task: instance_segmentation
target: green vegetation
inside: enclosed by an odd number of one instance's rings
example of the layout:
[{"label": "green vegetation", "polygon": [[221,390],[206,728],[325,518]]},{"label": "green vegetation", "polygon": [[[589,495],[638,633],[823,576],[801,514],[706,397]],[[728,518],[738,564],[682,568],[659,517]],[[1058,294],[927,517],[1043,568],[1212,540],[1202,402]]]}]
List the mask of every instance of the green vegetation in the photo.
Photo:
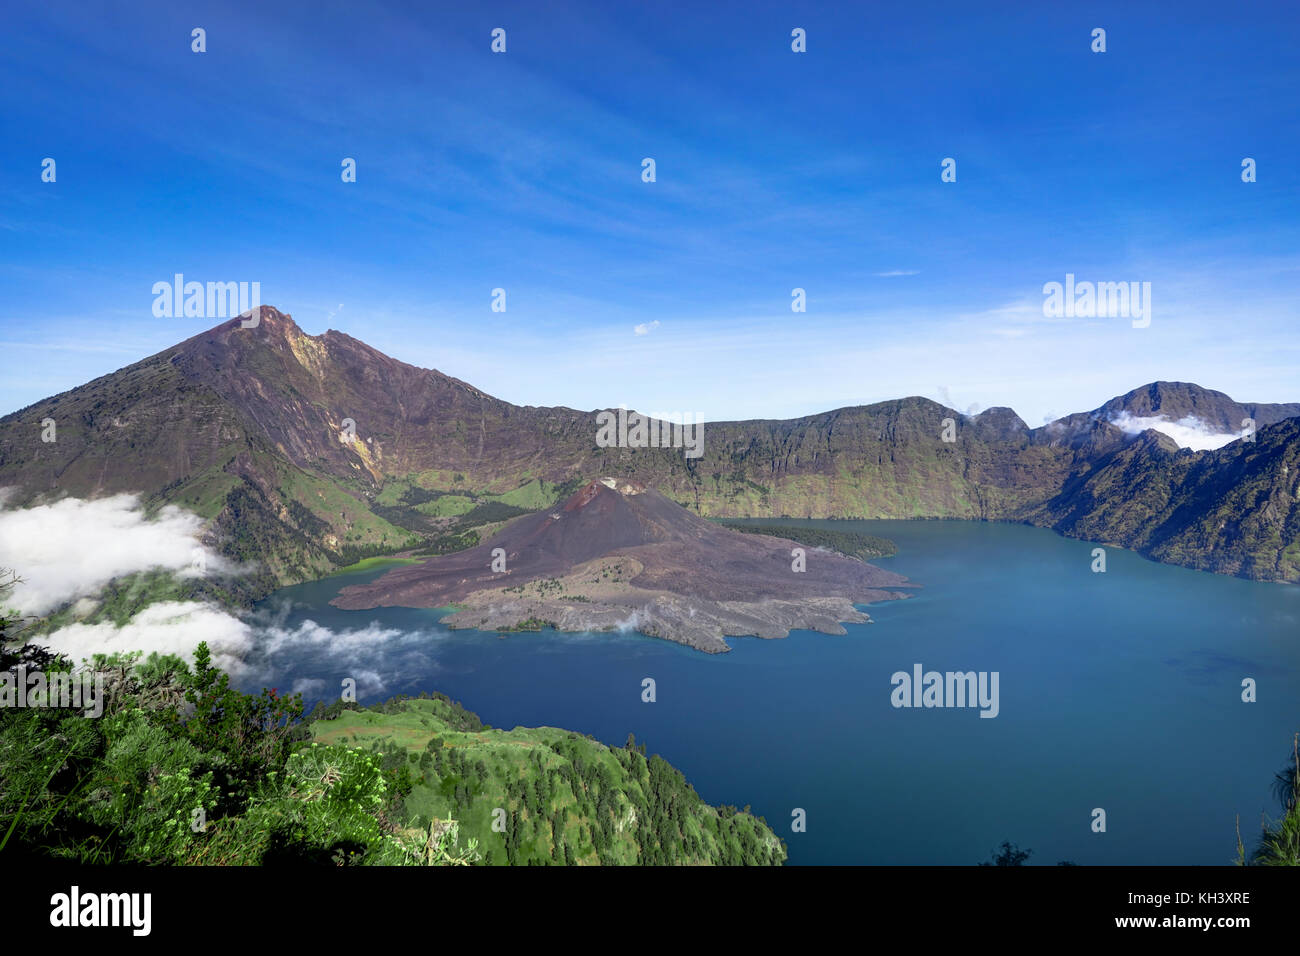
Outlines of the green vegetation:
[{"label": "green vegetation", "polygon": [[[479,863],[781,863],[785,848],[759,818],[704,804],[676,769],[640,748],[615,749],[555,728],[494,730],[442,695],[392,700],[369,710],[339,701],[304,718],[301,697],[268,689],[254,695],[235,691],[200,643],[192,668],[175,655],[99,654],[79,672],[103,683],[102,713],[97,719],[70,708],[0,706],[0,862],[50,859],[100,864],[237,865],[288,863],[339,865],[467,865]],[[31,643],[14,646],[18,621],[0,608],[0,672],[69,673],[72,663]],[[0,600],[15,580],[0,576]]]},{"label": "green vegetation", "polygon": [[497,630],[502,633],[529,632],[534,632],[539,631],[546,627],[558,627],[554,622],[532,617],[531,617],[510,626],[503,626]]},{"label": "green vegetation", "polygon": [[335,574],[341,574],[372,570],[385,567],[392,567],[420,563],[414,558],[385,557],[381,556],[363,559],[351,565],[339,569]]},{"label": "green vegetation", "polygon": [[532,513],[533,509],[524,508],[493,501],[479,504],[463,514],[461,518],[453,528],[458,529],[505,520],[522,515]]},{"label": "green vegetation", "polygon": [[774,536],[789,539],[814,548],[825,548],[847,556],[865,560],[897,554],[896,545],[889,539],[864,533],[775,525],[761,525],[731,520],[718,520],[719,524],[739,532]]},{"label": "green vegetation", "polygon": [[473,498],[461,495],[440,495],[433,500],[414,506],[417,511],[431,517],[453,517],[462,515],[476,507]]},{"label": "green vegetation", "polygon": [[[371,504],[371,510],[389,522],[420,536],[422,540],[414,553],[421,557],[449,554],[477,546],[488,532],[488,527],[533,512],[554,502],[557,494],[566,487],[532,480],[509,492],[497,495],[458,488],[454,491],[428,489],[419,483],[422,478],[432,480],[429,476],[414,476],[387,482]],[[454,479],[463,480],[463,476],[455,475]]]},{"label": "green vegetation", "polygon": [[449,532],[426,539],[423,546],[413,554],[421,557],[434,556],[452,553],[477,546],[480,542],[480,535],[475,529],[458,532]]},{"label": "green vegetation", "polygon": [[401,812],[413,826],[437,826],[439,821],[457,819],[462,834],[476,840],[487,864],[781,864],[786,848],[761,819],[731,807],[712,808],[703,802],[678,771],[657,756],[648,757],[630,736],[624,748],[608,748],[591,738],[554,728],[485,729],[473,715],[439,695],[428,699],[398,699],[368,710],[336,708],[332,719],[318,719],[310,725],[318,743],[335,745],[343,741],[398,765],[401,755],[418,779],[402,801]]},{"label": "green vegetation", "polygon": [[421,480],[435,480],[431,476],[418,475],[387,480],[370,507],[374,512],[413,530],[426,531],[431,527],[426,519],[459,518],[452,526],[460,530],[533,512],[549,506],[576,489],[573,482],[559,485],[532,479],[505,493],[495,494],[485,491],[472,491],[457,484],[454,490],[426,488]]},{"label": "green vegetation", "polygon": [[[241,483],[239,478],[224,471],[219,467],[213,466],[190,477],[175,480],[162,488],[155,496],[160,502],[164,500],[193,512],[207,519],[215,518],[224,505],[226,495]],[[230,465],[233,455],[222,466]]]},{"label": "green vegetation", "polygon": [[144,608],[159,602],[213,602],[227,606],[242,606],[250,604],[259,596],[247,577],[180,577],[170,571],[157,569],[123,576],[109,582],[98,595],[92,608],[84,609],[69,605],[30,625],[31,633],[47,633],[78,622],[88,624],[110,622],[120,628]]},{"label": "green vegetation", "polygon": [[[398,483],[406,489],[394,495],[379,495],[382,504],[393,504],[414,509],[429,517],[456,517],[466,515],[478,508],[498,506],[497,510],[483,511],[473,519],[476,523],[497,518],[481,518],[481,514],[509,516],[532,512],[551,505],[557,500],[558,486],[534,479],[504,494],[494,494],[458,489],[454,491],[433,491],[405,482]],[[390,486],[385,486],[386,493]]]},{"label": "green vegetation", "polygon": [[1300,733],[1293,738],[1292,764],[1276,775],[1274,788],[1282,808],[1282,817],[1275,821],[1265,821],[1261,828],[1261,835],[1256,848],[1248,857],[1238,831],[1238,865],[1286,866],[1300,866]]},{"label": "green vegetation", "polygon": [[[179,658],[154,654],[142,661],[139,654],[97,655],[80,673],[100,685],[102,713],[90,718],[84,708],[0,707],[0,859],[11,865],[26,859],[51,859],[100,864],[252,864],[278,862],[395,864],[472,862],[478,858],[473,840],[460,847],[454,826],[421,835],[393,823],[387,813],[410,787],[410,776],[384,767],[381,758],[352,749],[310,744],[299,696],[282,696],[274,688],[251,696],[231,689],[226,675],[212,666],[207,646],[199,644],[192,669]],[[0,605],[0,673],[72,673],[72,662],[31,643],[13,647],[20,621]],[[17,579],[0,575],[0,601]]]}]

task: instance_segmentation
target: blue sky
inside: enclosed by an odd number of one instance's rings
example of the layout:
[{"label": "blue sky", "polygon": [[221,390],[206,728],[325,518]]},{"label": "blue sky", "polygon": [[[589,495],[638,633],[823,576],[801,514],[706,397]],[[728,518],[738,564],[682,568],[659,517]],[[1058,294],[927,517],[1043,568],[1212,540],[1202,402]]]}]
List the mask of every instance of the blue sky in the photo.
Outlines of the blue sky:
[{"label": "blue sky", "polygon": [[[652,4],[70,4],[53,2],[0,12],[0,350],[0,414],[107,373],[216,324],[217,319],[155,318],[151,286],[179,272],[194,281],[260,281],[263,297],[313,334],[336,327],[410,363],[438,369],[515,403],[697,412],[709,420],[796,415],[918,393],[963,408],[1012,405],[1032,426],[1157,379],[1192,380],[1248,401],[1300,401],[1300,205],[1294,164],[1300,152],[1300,13],[1293,3]],[[1082,280],[1151,282],[1153,320],[1044,318],[1042,286],[1069,273]],[[1241,182],[1242,157],[1258,161],[1258,182]],[[57,183],[40,182],[42,158],[56,158]],[[190,52],[192,28],[207,30],[207,53]],[[492,28],[507,30],[507,53],[490,52]],[[342,158],[357,159],[357,183],[340,181]],[[940,182],[942,158],[957,159],[957,182]],[[793,287],[807,289],[807,313],[790,311]],[[1090,51],[1092,28],[1107,29],[1107,52]],[[642,157],[656,159],[657,182],[641,182]],[[807,53],[790,51],[793,28],[807,30]],[[507,290],[507,312],[489,310],[495,287]]]}]

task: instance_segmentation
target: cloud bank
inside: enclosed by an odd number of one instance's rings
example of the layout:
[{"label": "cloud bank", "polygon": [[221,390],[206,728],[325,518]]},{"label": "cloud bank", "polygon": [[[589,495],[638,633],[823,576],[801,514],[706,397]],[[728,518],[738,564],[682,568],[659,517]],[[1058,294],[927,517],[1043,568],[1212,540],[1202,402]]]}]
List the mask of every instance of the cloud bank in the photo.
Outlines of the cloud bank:
[{"label": "cloud bank", "polygon": [[151,518],[144,514],[138,497],[126,493],[93,500],[69,498],[28,508],[0,510],[0,567],[13,568],[23,580],[14,590],[9,602],[24,615],[44,615],[71,601],[95,596],[114,578],[156,568],[187,576],[214,571],[229,573],[234,570],[225,559],[201,544],[199,537],[205,523],[201,517],[169,505]]},{"label": "cloud bank", "polygon": [[[425,653],[435,632],[399,630],[373,622],[361,627],[335,630],[309,619],[290,622],[293,607],[287,600],[239,617],[212,603],[196,601],[164,601],[146,607],[121,626],[111,621],[70,624],[31,640],[80,663],[99,653],[132,652],[173,654],[191,662],[198,643],[207,642],[215,665],[230,674],[234,683],[252,688],[284,681],[286,666],[314,668],[317,673],[350,676],[362,697],[378,695],[409,672],[426,673],[435,666]],[[23,615],[43,615],[72,602],[80,614],[94,610],[102,588],[116,577],[154,569],[167,570],[181,577],[202,573],[196,565],[231,573],[231,564],[199,542],[204,520],[173,506],[148,519],[137,497],[126,494],[88,501],[71,498],[29,508],[0,511],[0,567],[14,568],[23,579],[8,600]],[[308,696],[337,692],[337,677],[329,681],[311,674],[297,674],[292,687]]]},{"label": "cloud bank", "polygon": [[[206,641],[213,655],[213,664],[229,674],[235,684],[251,688],[284,682],[289,666],[308,667],[331,674],[342,673],[356,681],[356,689],[361,698],[378,695],[409,672],[427,673],[435,664],[419,650],[427,647],[432,635],[421,631],[405,631],[372,623],[356,629],[335,630],[308,619],[291,627],[258,619],[242,620],[217,607],[196,602],[162,602],[143,609],[121,627],[110,622],[70,625],[33,640],[79,663],[97,653],[132,652],[174,654],[191,663],[197,643]],[[339,685],[315,676],[296,676],[290,690],[310,699],[338,694]],[[413,652],[420,656],[417,662],[410,657]]]},{"label": "cloud bank", "polygon": [[213,655],[213,663],[236,678],[248,671],[243,659],[257,644],[255,630],[250,625],[215,606],[198,602],[161,602],[144,608],[121,627],[111,622],[69,625],[45,635],[34,636],[31,641],[66,655],[74,662],[87,660],[97,653],[142,651],[145,657],[154,652],[177,655],[192,663],[194,650],[200,642],[206,641]]},{"label": "cloud bank", "polygon": [[1222,433],[1213,431],[1195,416],[1189,415],[1173,423],[1163,416],[1134,416],[1127,412],[1122,412],[1111,419],[1111,423],[1130,434],[1138,434],[1150,428],[1172,437],[1179,446],[1197,451],[1218,449],[1229,443],[1242,437],[1242,433]]}]

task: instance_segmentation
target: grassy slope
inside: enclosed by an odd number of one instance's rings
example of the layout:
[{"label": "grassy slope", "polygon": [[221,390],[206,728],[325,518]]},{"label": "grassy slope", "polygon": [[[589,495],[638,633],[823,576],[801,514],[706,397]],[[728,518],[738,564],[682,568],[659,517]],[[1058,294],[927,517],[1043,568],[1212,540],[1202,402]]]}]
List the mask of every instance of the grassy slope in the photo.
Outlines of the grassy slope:
[{"label": "grassy slope", "polygon": [[[747,813],[706,805],[677,772],[657,757],[647,759],[635,750],[611,749],[589,738],[557,728],[516,728],[510,731],[483,728],[474,717],[443,700],[403,700],[394,713],[347,711],[333,719],[312,724],[313,738],[323,744],[341,744],[388,753],[399,747],[407,753],[411,771],[421,778],[404,803],[411,821],[426,826],[433,820],[460,820],[462,839],[477,837],[488,863],[693,863],[697,864],[780,863],[786,858],[783,844],[764,823]],[[507,833],[493,830],[495,809],[506,810]]]}]

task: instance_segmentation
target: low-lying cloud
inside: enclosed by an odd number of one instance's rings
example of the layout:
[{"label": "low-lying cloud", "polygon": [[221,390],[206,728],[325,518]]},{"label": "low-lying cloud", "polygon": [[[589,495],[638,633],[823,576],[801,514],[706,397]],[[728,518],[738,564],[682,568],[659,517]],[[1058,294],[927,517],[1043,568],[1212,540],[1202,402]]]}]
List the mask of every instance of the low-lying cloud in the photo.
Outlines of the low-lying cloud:
[{"label": "low-lying cloud", "polygon": [[1215,432],[1193,415],[1188,415],[1174,423],[1163,416],[1134,416],[1126,411],[1111,418],[1111,423],[1130,434],[1138,434],[1151,428],[1171,437],[1179,446],[1197,451],[1218,449],[1242,437],[1244,433],[1227,433]]},{"label": "low-lying cloud", "polygon": [[213,656],[213,664],[236,677],[246,670],[244,659],[256,644],[255,631],[249,624],[214,606],[199,602],[160,602],[144,608],[121,627],[112,622],[71,624],[45,635],[32,636],[31,641],[65,655],[74,662],[88,661],[94,654],[139,651],[146,657],[153,652],[176,655],[191,662],[198,643],[206,641]]},{"label": "low-lying cloud", "polygon": [[[191,663],[199,642],[207,642],[214,664],[229,674],[237,685],[254,688],[287,681],[306,695],[337,695],[339,673],[355,681],[359,696],[376,696],[411,673],[427,673],[437,667],[426,651],[438,631],[398,629],[371,622],[357,628],[333,629],[309,619],[295,619],[289,601],[268,603],[252,613],[236,614],[208,601],[162,601],[143,608],[126,622],[72,623],[29,639],[80,664],[98,654],[130,652],[173,654]],[[28,508],[0,510],[0,567],[14,569],[22,579],[6,602],[23,615],[43,616],[70,603],[81,617],[96,609],[102,589],[117,577],[159,569],[181,577],[214,572],[228,574],[241,570],[201,543],[204,520],[172,505],[147,517],[137,496],[122,494],[93,500],[69,498]],[[6,495],[0,488],[0,507]]]},{"label": "low-lying cloud", "polygon": [[228,670],[239,684],[250,687],[275,684],[293,675],[292,692],[303,692],[305,699],[337,697],[341,689],[340,676],[356,681],[355,690],[361,699],[378,695],[410,680],[411,674],[428,674],[438,669],[430,649],[439,632],[425,629],[406,630],[371,621],[360,627],[334,629],[307,618],[290,624],[287,620],[291,608],[287,603],[276,612],[264,612],[250,616],[251,646]]},{"label": "low-lying cloud", "polygon": [[[174,654],[191,663],[199,641],[207,642],[215,665],[230,674],[235,683],[253,687],[284,680],[287,668],[314,667],[329,674],[342,672],[357,681],[357,692],[363,697],[381,693],[407,669],[426,673],[436,665],[421,652],[428,647],[432,634],[424,631],[407,631],[371,622],[359,628],[335,630],[309,619],[290,625],[281,622],[283,615],[254,614],[241,619],[215,606],[198,602],[161,602],[143,609],[121,627],[111,622],[69,625],[32,640],[79,663],[98,653],[131,652]],[[319,677],[296,674],[292,689],[308,696],[323,695],[328,683]],[[420,661],[411,660],[412,653],[420,655]]]},{"label": "low-lying cloud", "polygon": [[204,519],[174,506],[167,506],[151,517],[146,516],[137,497],[128,493],[92,500],[65,498],[53,503],[0,511],[0,567],[11,568],[22,578],[8,600],[23,615],[44,615],[69,602],[95,596],[114,578],[155,569],[167,570],[182,576],[218,571],[228,573],[233,570],[227,561],[200,542]]}]

